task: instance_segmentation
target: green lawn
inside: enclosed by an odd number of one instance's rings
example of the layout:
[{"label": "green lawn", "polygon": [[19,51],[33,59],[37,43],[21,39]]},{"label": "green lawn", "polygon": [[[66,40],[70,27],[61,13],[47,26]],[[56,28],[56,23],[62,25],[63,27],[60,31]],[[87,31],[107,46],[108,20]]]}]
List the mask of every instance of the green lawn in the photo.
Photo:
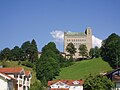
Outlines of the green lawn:
[{"label": "green lawn", "polygon": [[84,79],[90,74],[97,74],[103,72],[109,71],[112,70],[112,69],[107,62],[104,61],[100,58],[95,58],[97,59],[85,60],[77,62],[74,64],[68,67],[64,68],[61,69],[60,75],[55,78],[59,79]]}]

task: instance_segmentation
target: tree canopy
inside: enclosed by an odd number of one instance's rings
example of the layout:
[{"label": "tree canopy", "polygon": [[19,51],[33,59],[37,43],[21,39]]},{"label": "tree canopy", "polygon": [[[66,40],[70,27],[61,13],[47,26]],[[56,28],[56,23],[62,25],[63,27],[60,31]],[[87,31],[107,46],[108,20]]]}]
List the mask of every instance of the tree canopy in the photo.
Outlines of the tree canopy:
[{"label": "tree canopy", "polygon": [[89,54],[90,58],[99,58],[100,56],[100,47],[99,49],[96,45],[95,48],[91,48]]},{"label": "tree canopy", "polygon": [[11,50],[8,48],[4,48],[0,53],[0,60],[9,60],[11,55]]},{"label": "tree canopy", "polygon": [[81,55],[83,59],[84,58],[88,56],[88,52],[86,51],[88,51],[86,45],[82,44],[79,46],[79,51],[80,57]]},{"label": "tree canopy", "polygon": [[109,62],[109,64],[113,67],[114,67],[118,68],[120,65],[120,36],[116,35],[118,34],[112,33],[107,39],[103,40],[101,50],[101,55],[104,60],[108,62]]},{"label": "tree canopy", "polygon": [[76,49],[73,43],[68,43],[68,45],[66,47],[66,51],[70,53],[68,54],[75,55],[76,51]]},{"label": "tree canopy", "polygon": [[42,52],[41,56],[39,60],[37,60],[36,67],[36,75],[39,80],[41,80],[41,81],[45,86],[46,84],[46,82],[53,79],[54,78],[59,74],[60,67],[58,61],[59,63],[58,56],[59,52],[56,47],[55,43],[51,42],[49,43],[42,48]]},{"label": "tree canopy", "polygon": [[87,90],[112,90],[113,87],[114,89],[114,83],[105,76],[100,75],[92,76],[94,75],[89,75],[89,77],[85,80],[84,85],[84,89]]}]

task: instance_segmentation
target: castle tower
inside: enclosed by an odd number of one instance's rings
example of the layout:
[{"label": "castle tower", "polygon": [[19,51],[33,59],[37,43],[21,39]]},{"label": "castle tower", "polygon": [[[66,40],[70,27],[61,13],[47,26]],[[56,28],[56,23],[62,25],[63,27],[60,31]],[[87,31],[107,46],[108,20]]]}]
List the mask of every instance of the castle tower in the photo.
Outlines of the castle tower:
[{"label": "castle tower", "polygon": [[86,45],[89,52],[92,47],[92,29],[89,27],[88,27],[85,32],[86,34]]}]

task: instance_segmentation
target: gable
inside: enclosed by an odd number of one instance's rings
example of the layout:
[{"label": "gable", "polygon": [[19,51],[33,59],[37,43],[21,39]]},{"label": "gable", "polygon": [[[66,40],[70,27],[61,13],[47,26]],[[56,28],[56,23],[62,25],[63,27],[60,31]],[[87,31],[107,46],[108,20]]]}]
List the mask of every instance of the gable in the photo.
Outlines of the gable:
[{"label": "gable", "polygon": [[60,81],[55,83],[49,86],[52,88],[69,88],[69,85],[66,84]]}]

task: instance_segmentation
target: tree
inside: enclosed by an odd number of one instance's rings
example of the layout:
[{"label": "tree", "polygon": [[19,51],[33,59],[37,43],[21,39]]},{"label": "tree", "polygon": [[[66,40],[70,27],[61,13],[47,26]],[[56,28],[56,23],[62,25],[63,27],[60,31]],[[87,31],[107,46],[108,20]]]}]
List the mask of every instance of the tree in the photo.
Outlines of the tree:
[{"label": "tree", "polygon": [[99,58],[100,56],[100,50],[96,45],[94,49],[95,49],[95,56],[94,54],[95,58]]},{"label": "tree", "polygon": [[76,51],[76,49],[73,43],[68,43],[68,45],[66,47],[66,51],[70,53],[69,54],[73,55],[71,56],[75,55]]},{"label": "tree", "polygon": [[99,58],[100,56],[100,50],[96,45],[95,48],[91,48],[89,54],[90,57],[93,58]]},{"label": "tree", "polygon": [[21,47],[23,50],[25,54],[25,58],[23,59],[26,59],[31,62],[33,63],[34,62],[38,59],[38,50],[37,45],[35,40],[33,38],[32,42],[28,41],[24,42]]},{"label": "tree", "polygon": [[46,85],[47,81],[52,80],[54,78],[56,77],[54,76],[58,76],[60,68],[59,64],[58,61],[59,63],[58,56],[58,50],[56,49],[56,45],[52,42],[49,43],[42,48],[42,53],[40,59],[37,60],[36,67],[36,75],[39,80],[45,85]]},{"label": "tree", "polygon": [[87,50],[88,52],[86,45],[82,44],[79,46],[79,53],[82,57],[83,58],[87,57],[88,55]]},{"label": "tree", "polygon": [[84,89],[87,90],[112,90],[114,87],[114,83],[105,76],[100,75],[92,76],[94,75],[89,75],[89,77],[85,80],[84,85]]},{"label": "tree", "polygon": [[114,67],[118,68],[120,65],[120,36],[116,35],[118,34],[112,33],[107,39],[103,40],[101,50],[101,55],[104,60],[108,62],[109,62],[109,64],[113,67]]},{"label": "tree", "polygon": [[19,61],[24,60],[25,55],[24,54],[23,50],[17,46],[15,46],[11,51],[11,60],[21,60]]},{"label": "tree", "polygon": [[21,47],[25,54],[24,60],[25,59],[29,60],[30,52],[31,54],[30,47],[30,41],[27,41],[23,43]]},{"label": "tree", "polygon": [[94,58],[95,56],[95,52],[94,48],[91,48],[89,54],[90,58]]},{"label": "tree", "polygon": [[30,90],[44,90],[42,85],[40,81],[38,80],[36,80],[33,84],[32,86],[31,84]]},{"label": "tree", "polygon": [[38,58],[38,50],[37,45],[35,40],[33,39],[31,43],[32,54],[30,55],[31,57],[31,62],[35,62]]},{"label": "tree", "polygon": [[1,60],[9,60],[10,58],[11,50],[9,48],[5,48],[0,52],[0,56]]}]

